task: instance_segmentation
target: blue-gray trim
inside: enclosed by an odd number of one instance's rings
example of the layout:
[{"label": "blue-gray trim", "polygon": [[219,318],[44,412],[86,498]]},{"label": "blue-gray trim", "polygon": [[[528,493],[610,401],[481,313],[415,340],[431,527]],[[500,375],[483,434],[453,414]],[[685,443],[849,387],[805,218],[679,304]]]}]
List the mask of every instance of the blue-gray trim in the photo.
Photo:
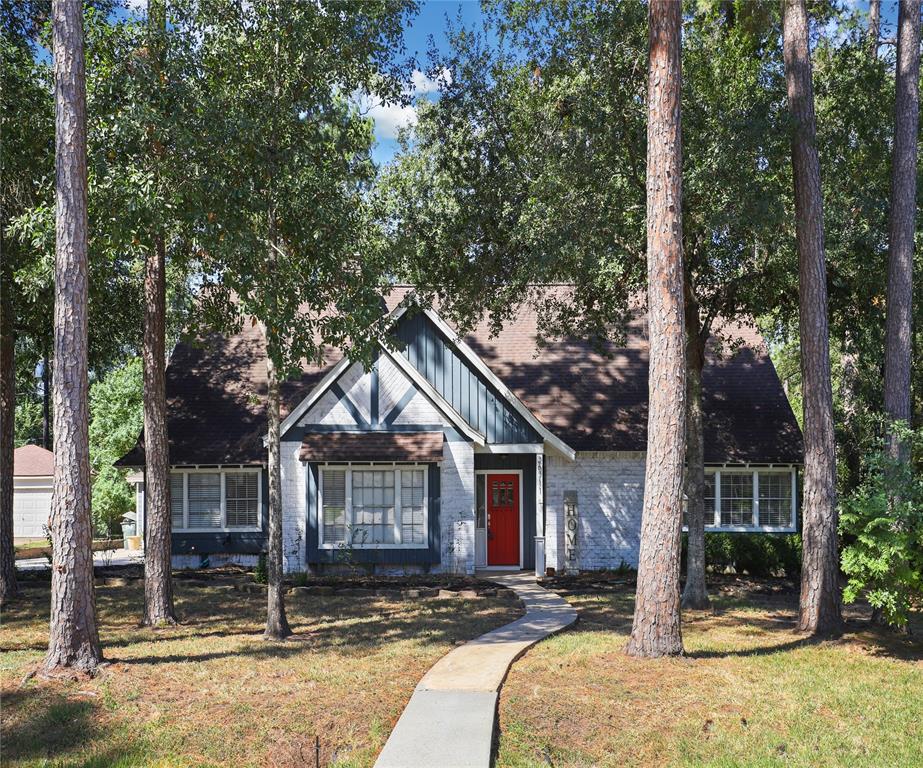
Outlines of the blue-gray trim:
[{"label": "blue-gray trim", "polygon": [[368,428],[372,427],[361,413],[356,405],[340,386],[337,381],[330,385],[330,390],[338,399],[339,403],[343,405],[353,418],[358,425]]},{"label": "blue-gray trim", "polygon": [[260,482],[262,489],[261,513],[262,531],[252,531],[230,532],[225,531],[192,533],[176,532],[172,533],[171,552],[175,555],[238,554],[257,554],[266,551],[268,530],[268,474],[266,470],[260,469]]},{"label": "blue-gray trim", "polygon": [[[353,549],[349,554],[350,561],[366,565],[374,564],[431,566],[441,563],[441,533],[440,522],[441,500],[441,480],[439,464],[429,464],[427,477],[429,507],[428,522],[429,546],[425,549]],[[336,549],[322,549],[318,547],[318,464],[310,463],[307,468],[306,498],[307,524],[306,559],[308,564],[342,564],[346,560],[344,551]]]},{"label": "blue-gray trim", "polygon": [[[356,433],[406,433],[443,431],[447,442],[471,442],[468,438],[451,427],[440,424],[410,424],[408,425],[393,425],[376,428],[351,425],[315,425],[293,426],[286,433],[285,441],[302,441],[306,434],[343,432]],[[343,459],[348,460],[349,456]]]},{"label": "blue-gray trim", "polygon": [[523,569],[534,569],[535,565],[536,505],[536,482],[535,478],[536,458],[534,454],[479,454],[475,455],[475,471],[488,470],[501,472],[505,470],[522,470],[522,476],[522,505],[523,513],[521,534],[523,538]]},{"label": "blue-gray trim", "polygon": [[487,442],[492,444],[539,443],[543,440],[518,412],[510,406],[489,382],[464,359],[454,346],[423,313],[408,314],[398,324],[395,333],[403,348],[400,352],[458,413],[475,429],[485,435]]},{"label": "blue-gray trim", "polygon": [[375,356],[373,366],[370,372],[371,393],[370,394],[370,407],[371,423],[374,428],[380,426],[379,407],[380,390],[379,375],[379,370],[380,350],[377,350]]},{"label": "blue-gray trim", "polygon": [[396,404],[392,408],[386,416],[384,422],[386,426],[391,427],[417,393],[417,388],[411,385],[404,393]]}]

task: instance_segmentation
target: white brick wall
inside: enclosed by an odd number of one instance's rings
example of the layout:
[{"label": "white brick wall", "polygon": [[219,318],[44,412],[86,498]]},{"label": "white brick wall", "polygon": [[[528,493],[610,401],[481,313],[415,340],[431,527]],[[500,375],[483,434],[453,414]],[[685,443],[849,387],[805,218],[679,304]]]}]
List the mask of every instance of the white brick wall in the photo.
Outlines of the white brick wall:
[{"label": "white brick wall", "polygon": [[564,560],[564,491],[576,491],[579,517],[578,558],[579,568],[583,570],[618,567],[622,561],[633,566],[637,565],[639,547],[645,464],[643,454],[580,452],[573,463],[557,457],[546,457],[546,563],[560,571]]},{"label": "white brick wall", "polygon": [[281,446],[281,468],[283,519],[282,523],[283,541],[283,564],[286,572],[303,571],[306,566],[306,498],[307,467],[298,458],[301,445],[300,441],[282,441]]},{"label": "white brick wall", "polygon": [[473,445],[468,442],[452,442],[445,440],[443,452],[444,457],[441,467],[441,535],[442,553],[440,571],[473,574],[475,565],[475,474]]}]

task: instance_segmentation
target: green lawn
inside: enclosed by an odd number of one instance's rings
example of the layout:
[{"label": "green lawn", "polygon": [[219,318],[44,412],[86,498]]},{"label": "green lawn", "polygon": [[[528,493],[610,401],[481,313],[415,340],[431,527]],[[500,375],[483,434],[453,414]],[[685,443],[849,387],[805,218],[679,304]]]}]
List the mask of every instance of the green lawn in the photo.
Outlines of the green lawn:
[{"label": "green lawn", "polygon": [[260,638],[266,597],[177,580],[177,607],[184,625],[156,631],[136,627],[143,595],[140,585],[97,588],[104,653],[110,663],[96,679],[76,682],[19,681],[41,661],[47,642],[49,586],[25,582],[25,599],[2,613],[0,631],[2,766],[76,766],[101,768],[147,766],[313,766],[315,737],[320,738],[322,766],[370,766],[424,672],[455,645],[522,615],[518,602],[498,598],[401,600],[367,596],[325,597],[297,593],[288,597],[288,613],[296,636],[284,644],[266,643]]},{"label": "green lawn", "polygon": [[[715,612],[688,615],[683,628],[687,658],[646,662],[626,657],[623,652],[631,623],[633,596],[628,588],[567,597],[582,613],[577,628],[539,644],[514,666],[502,690],[500,708],[501,730],[498,765],[505,768],[575,766],[923,766],[923,643],[869,628],[865,621],[853,616],[842,641],[810,645],[793,633],[797,595],[765,595],[729,586],[715,601]],[[923,632],[923,624],[917,616],[917,637]]]}]

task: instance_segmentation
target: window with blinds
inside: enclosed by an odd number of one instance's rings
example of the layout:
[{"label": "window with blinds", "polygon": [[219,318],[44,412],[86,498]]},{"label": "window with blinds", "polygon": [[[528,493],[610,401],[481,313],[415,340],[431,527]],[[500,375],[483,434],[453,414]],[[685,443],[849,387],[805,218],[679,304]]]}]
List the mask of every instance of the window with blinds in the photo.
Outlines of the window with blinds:
[{"label": "window with blinds", "polygon": [[188,528],[222,528],[221,491],[221,475],[217,473],[190,473],[187,482],[188,504]]},{"label": "window with blinds", "polygon": [[353,543],[359,545],[396,543],[394,523],[395,516],[394,499],[394,471],[370,470],[353,470],[352,475],[352,529],[351,534]]},{"label": "window with blinds", "polygon": [[794,526],[793,518],[792,479],[789,474],[761,472],[758,474],[759,494],[759,521],[762,526],[783,527]]},{"label": "window with blinds", "polygon": [[707,526],[713,526],[715,523],[715,475],[706,473],[705,478],[704,501],[704,524]]},{"label": "window with blinds", "polygon": [[322,541],[332,543],[341,543],[346,541],[346,470],[325,470],[322,474],[322,499],[323,503],[322,516]]},{"label": "window with blinds", "polygon": [[323,467],[320,471],[319,503],[320,545],[327,547],[424,547],[428,546],[427,525],[428,508],[427,504],[426,469],[417,467],[384,467],[373,465],[366,467]]},{"label": "window with blinds", "polygon": [[171,516],[174,530],[204,531],[226,529],[258,529],[260,524],[261,489],[259,472],[239,470],[210,472],[180,471],[171,473]]},{"label": "window with blinds", "polygon": [[258,525],[259,504],[258,475],[252,472],[248,473],[225,473],[226,526],[231,527],[254,527]]},{"label": "window with blinds", "polygon": [[177,529],[185,528],[185,491],[184,474],[180,473],[172,473],[170,478],[171,484],[171,506],[172,528]]},{"label": "window with blinds", "polygon": [[736,472],[721,472],[721,526],[753,526],[753,476],[751,472],[742,473]]},{"label": "window with blinds", "polygon": [[712,529],[793,531],[797,528],[796,509],[796,469],[710,469],[706,472],[705,505],[705,525]]}]

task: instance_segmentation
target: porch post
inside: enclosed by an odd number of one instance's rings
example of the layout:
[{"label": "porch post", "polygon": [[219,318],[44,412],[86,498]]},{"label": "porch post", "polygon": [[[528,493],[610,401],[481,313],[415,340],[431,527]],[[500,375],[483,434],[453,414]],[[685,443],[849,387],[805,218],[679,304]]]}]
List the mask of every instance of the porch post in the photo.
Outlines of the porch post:
[{"label": "porch post", "polygon": [[536,502],[535,541],[535,570],[537,579],[543,577],[545,572],[545,527],[544,504],[544,453],[536,453],[535,458],[535,498]]}]

